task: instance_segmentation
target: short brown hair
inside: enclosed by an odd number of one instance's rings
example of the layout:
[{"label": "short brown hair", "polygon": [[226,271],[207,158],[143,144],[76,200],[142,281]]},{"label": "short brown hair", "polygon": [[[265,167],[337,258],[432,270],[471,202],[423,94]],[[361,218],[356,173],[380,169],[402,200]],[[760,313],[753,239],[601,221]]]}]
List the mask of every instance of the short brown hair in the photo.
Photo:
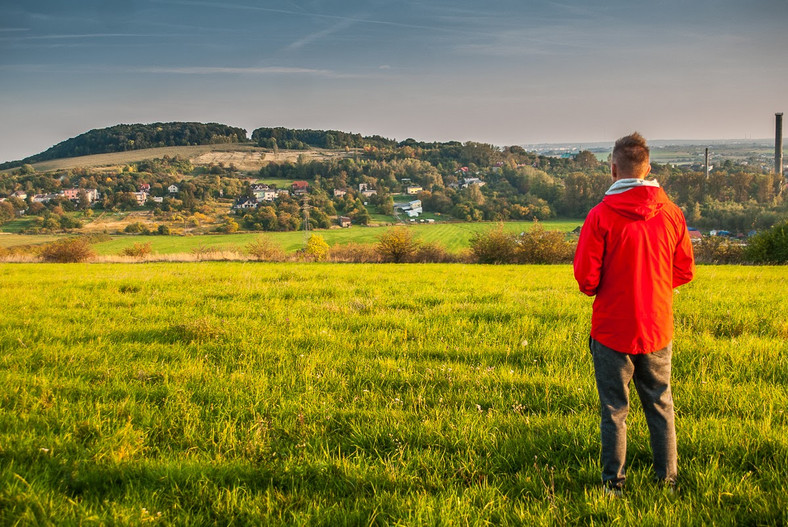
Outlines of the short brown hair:
[{"label": "short brown hair", "polygon": [[637,132],[635,132],[617,140],[613,149],[611,160],[617,166],[618,170],[623,176],[638,177],[645,171],[649,163],[650,151],[647,145],[644,137]]}]

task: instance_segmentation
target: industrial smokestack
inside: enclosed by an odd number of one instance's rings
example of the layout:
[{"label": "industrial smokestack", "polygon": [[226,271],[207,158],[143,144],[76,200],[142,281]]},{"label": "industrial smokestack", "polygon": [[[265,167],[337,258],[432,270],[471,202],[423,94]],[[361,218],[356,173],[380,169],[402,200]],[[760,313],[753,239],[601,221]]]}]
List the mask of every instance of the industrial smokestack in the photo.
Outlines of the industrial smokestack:
[{"label": "industrial smokestack", "polygon": [[783,112],[775,113],[776,119],[775,142],[775,173],[779,175],[783,175],[783,147],[782,124]]},{"label": "industrial smokestack", "polygon": [[705,175],[708,180],[710,170],[709,167],[709,149],[707,146],[705,149]]}]

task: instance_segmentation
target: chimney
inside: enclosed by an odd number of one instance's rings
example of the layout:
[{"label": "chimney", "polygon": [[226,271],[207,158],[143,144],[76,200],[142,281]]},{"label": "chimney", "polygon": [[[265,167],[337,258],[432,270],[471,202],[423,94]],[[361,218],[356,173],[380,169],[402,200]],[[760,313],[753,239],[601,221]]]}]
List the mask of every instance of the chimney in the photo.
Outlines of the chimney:
[{"label": "chimney", "polygon": [[709,167],[709,149],[707,146],[705,149],[705,175],[708,180],[710,170]]},{"label": "chimney", "polygon": [[782,124],[783,112],[775,113],[776,120],[775,141],[775,173],[779,175],[783,175],[783,147]]}]

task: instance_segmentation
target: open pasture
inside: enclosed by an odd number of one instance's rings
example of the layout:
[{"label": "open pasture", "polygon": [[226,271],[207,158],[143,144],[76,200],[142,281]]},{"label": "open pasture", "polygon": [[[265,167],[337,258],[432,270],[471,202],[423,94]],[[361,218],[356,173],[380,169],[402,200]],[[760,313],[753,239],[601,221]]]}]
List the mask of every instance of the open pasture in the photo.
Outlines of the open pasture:
[{"label": "open pasture", "polygon": [[427,524],[482,525],[635,524],[639,525],[784,524],[788,521],[788,431],[785,402],[788,390],[788,295],[783,267],[699,267],[697,279],[677,293],[674,374],[680,471],[680,492],[673,496],[651,484],[650,459],[645,421],[636,402],[629,420],[629,478],[627,498],[615,501],[602,499],[598,486],[597,399],[587,345],[592,300],[577,292],[569,266],[270,264],[236,262],[184,264],[1,264],[3,315],[0,319],[0,524],[357,525]]}]

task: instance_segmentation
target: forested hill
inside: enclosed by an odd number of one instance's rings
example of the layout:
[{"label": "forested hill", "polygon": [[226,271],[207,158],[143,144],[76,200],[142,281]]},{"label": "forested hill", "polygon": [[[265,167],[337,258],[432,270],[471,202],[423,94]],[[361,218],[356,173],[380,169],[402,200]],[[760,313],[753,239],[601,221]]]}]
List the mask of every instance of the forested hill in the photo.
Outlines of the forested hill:
[{"label": "forested hill", "polygon": [[12,168],[24,164],[56,159],[168,146],[180,146],[248,142],[246,130],[218,123],[170,122],[168,123],[136,124],[123,124],[101,129],[94,129],[59,143],[43,152],[18,161],[13,161],[1,164],[0,169]]},{"label": "forested hill", "polygon": [[276,147],[291,150],[302,150],[312,147],[329,149],[346,147],[355,148],[370,146],[381,148],[389,148],[399,145],[396,141],[382,137],[378,135],[369,136],[333,130],[292,129],[281,127],[270,128],[266,127],[256,128],[252,133],[252,140],[262,147],[272,148]]}]

